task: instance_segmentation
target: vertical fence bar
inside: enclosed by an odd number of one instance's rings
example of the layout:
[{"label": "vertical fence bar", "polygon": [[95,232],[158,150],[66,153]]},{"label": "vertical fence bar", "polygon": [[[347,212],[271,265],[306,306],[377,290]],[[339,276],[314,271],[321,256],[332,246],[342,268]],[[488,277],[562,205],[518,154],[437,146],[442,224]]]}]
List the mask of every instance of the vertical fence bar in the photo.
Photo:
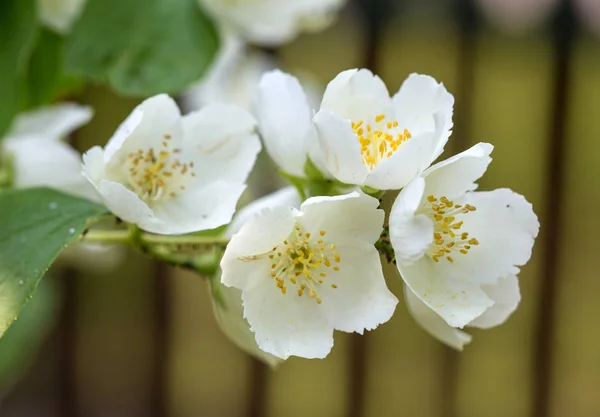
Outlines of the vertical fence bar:
[{"label": "vertical fence bar", "polygon": [[63,302],[58,331],[59,337],[59,396],[58,407],[59,411],[58,415],[62,417],[78,417],[75,365],[77,350],[76,324],[77,318],[77,272],[71,268],[64,268],[60,274],[60,278],[62,285],[62,292]]},{"label": "vertical fence bar", "polygon": [[542,284],[540,290],[540,299],[536,338],[534,345],[533,412],[533,417],[546,417],[550,416],[549,399],[553,374],[552,363],[554,352],[554,325],[556,314],[556,296],[559,283],[558,279],[559,245],[562,231],[563,185],[565,166],[566,123],[569,111],[570,61],[575,30],[576,19],[570,3],[564,0],[556,20],[553,32],[554,40],[554,53],[553,100],[548,156],[549,160],[545,194],[546,198],[546,220],[543,230],[546,236],[543,241],[544,261],[541,267]]},{"label": "vertical fence bar", "polygon": [[266,415],[266,411],[268,387],[268,374],[269,370],[266,364],[254,358],[250,358],[251,362],[249,393],[248,411],[247,416],[250,417],[263,417]]},{"label": "vertical fence bar", "polygon": [[154,328],[153,337],[154,351],[153,368],[151,390],[152,405],[150,409],[153,417],[168,417],[169,413],[169,388],[168,383],[171,333],[170,335],[171,305],[171,285],[169,273],[170,269],[166,264],[156,261],[153,266],[154,276]]}]

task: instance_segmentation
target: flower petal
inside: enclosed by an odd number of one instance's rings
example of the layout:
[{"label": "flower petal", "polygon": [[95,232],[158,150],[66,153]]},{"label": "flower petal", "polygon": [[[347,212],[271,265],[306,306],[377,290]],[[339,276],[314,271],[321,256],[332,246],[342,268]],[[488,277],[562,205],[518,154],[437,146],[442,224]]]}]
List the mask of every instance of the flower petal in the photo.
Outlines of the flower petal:
[{"label": "flower petal", "polygon": [[86,152],[83,155],[82,173],[88,180],[97,187],[99,185],[100,181],[106,178],[105,174],[104,157],[104,150],[98,146],[94,146]]},{"label": "flower petal", "polygon": [[266,256],[259,256],[266,254],[288,237],[292,231],[295,224],[295,215],[297,211],[291,207],[278,206],[264,209],[245,223],[237,233],[231,238],[221,262],[222,276],[221,280],[223,284],[244,290],[252,287],[266,277],[270,279],[269,272],[270,263]]},{"label": "flower petal", "polygon": [[379,204],[378,200],[363,193],[355,191],[349,194],[332,197],[311,197],[302,204],[301,211],[305,214],[297,220],[309,231],[316,233],[322,230],[327,233],[326,237],[328,241],[335,244],[342,243],[348,239],[356,239],[371,244],[378,240],[380,236],[384,219],[384,212],[378,208]]},{"label": "flower petal", "polygon": [[421,258],[426,252],[433,242],[434,226],[433,221],[427,216],[423,214],[416,214],[424,195],[425,183],[424,178],[418,177],[406,186],[400,193],[393,204],[390,214],[389,225],[390,239],[395,252],[396,257],[401,263],[408,264],[412,263]]},{"label": "flower petal", "polygon": [[464,327],[482,314],[493,305],[493,300],[481,289],[479,284],[470,282],[466,279],[452,278],[444,274],[444,269],[439,267],[442,263],[436,263],[429,257],[424,257],[410,265],[397,264],[398,269],[404,281],[411,289],[418,298],[426,304],[445,320],[452,327]]},{"label": "flower petal", "polygon": [[88,106],[82,106],[75,103],[61,103],[20,114],[21,115],[17,116],[8,134],[8,138],[18,136],[42,136],[51,139],[59,139],[64,138],[74,131],[89,122],[93,116],[93,109]]},{"label": "flower petal", "polygon": [[404,286],[405,297],[409,312],[420,326],[431,335],[447,345],[459,350],[463,350],[464,345],[470,343],[472,339],[470,335],[462,331],[449,326],[443,319],[417,297],[408,286]]},{"label": "flower petal", "polygon": [[175,197],[161,201],[152,205],[155,220],[147,224],[139,224],[142,229],[155,233],[164,234],[183,234],[216,228],[230,222],[233,216],[237,202],[247,186],[238,182],[230,182],[218,180],[201,187],[193,189],[180,193]]},{"label": "flower petal", "polygon": [[212,296],[213,306],[218,324],[227,337],[231,340],[240,348],[247,353],[259,359],[273,367],[281,363],[281,359],[263,351],[258,347],[254,334],[250,329],[250,325],[244,317],[244,312],[242,302],[242,294],[240,290],[232,287],[227,287],[216,280],[211,280],[211,285],[217,286],[216,290],[220,297],[216,301]]},{"label": "flower petal", "polygon": [[216,103],[204,107],[199,111],[188,114],[182,118],[182,126],[184,138],[183,147],[186,155],[193,155],[195,166],[196,177],[202,184],[217,179],[229,181],[245,182],[256,160],[257,155],[261,148],[260,141],[256,132],[256,121],[247,111],[240,107],[230,104]]},{"label": "flower petal", "polygon": [[490,155],[493,149],[492,145],[485,143],[478,143],[464,152],[460,153],[434,165],[425,171],[423,175],[426,179],[426,186],[425,195],[434,195],[438,197],[444,196],[451,200],[463,195],[467,192],[475,190],[477,187],[476,181],[484,174],[491,160]]},{"label": "flower petal", "polygon": [[440,113],[445,123],[443,127],[438,146],[434,153],[433,161],[442,153],[445,144],[450,136],[453,125],[452,121],[454,98],[446,89],[442,83],[438,83],[435,79],[427,75],[411,74],[405,81],[398,92],[393,98],[393,102],[397,119],[400,125],[409,130],[413,136],[419,135],[424,132],[436,130],[435,122],[433,118],[433,114]]},{"label": "flower petal", "polygon": [[290,41],[301,31],[322,27],[332,20],[328,17],[343,5],[343,0],[331,0],[275,1],[232,2],[220,0],[199,0],[203,7],[221,21],[226,22],[234,27],[253,43],[263,46],[277,46]]},{"label": "flower petal", "polygon": [[20,137],[19,139],[5,143],[4,149],[11,155],[14,166],[14,187],[21,188],[43,186],[52,188],[73,195],[85,198],[94,201],[99,201],[99,197],[92,186],[81,173],[81,155],[67,144],[57,140],[49,140],[44,137]]},{"label": "flower petal", "polygon": [[[398,300],[387,288],[383,273],[379,254],[373,245],[364,242],[348,240],[336,246],[336,252],[341,256],[340,271],[330,273],[324,278],[325,283],[318,287],[318,294],[323,300],[319,307],[325,309],[333,318],[335,329],[347,332],[355,332],[363,334],[364,330],[373,330],[379,325],[388,321],[394,313]],[[337,288],[330,287],[333,283]]]},{"label": "flower petal", "polygon": [[164,140],[164,135],[175,136],[176,141],[180,139],[179,124],[180,112],[174,100],[166,94],[160,94],[147,99],[137,106],[123,123],[118,128],[105,147],[105,162],[110,162],[114,166],[119,166],[123,164],[129,152],[134,152],[140,149],[147,149],[151,147],[158,149]]},{"label": "flower petal", "polygon": [[422,173],[437,157],[436,150],[439,146],[440,140],[442,136],[445,121],[442,114],[434,115],[436,130],[422,133],[414,136],[409,140],[401,145],[397,151],[390,157],[378,164],[369,174],[365,180],[364,184],[377,189],[384,190],[388,190],[399,189],[403,187],[414,178]]},{"label": "flower petal", "polygon": [[283,359],[293,356],[308,358],[325,358],[333,346],[333,324],[324,311],[324,305],[319,305],[310,297],[299,297],[293,293],[283,294],[272,279],[267,274],[261,282],[253,288],[242,293],[245,316],[252,327],[259,347],[264,351]]},{"label": "flower petal", "polygon": [[535,238],[539,230],[539,223],[530,203],[526,201],[524,197],[508,189],[499,189],[489,192],[477,192],[467,193],[464,198],[455,200],[458,204],[469,204],[476,207],[476,211],[469,213],[460,218],[464,221],[463,230],[478,240],[479,244],[471,247],[468,254],[463,256],[456,256],[454,263],[439,263],[445,270],[445,274],[462,279],[467,279],[473,282],[493,284],[501,277],[513,274],[518,274],[520,266],[524,265],[530,258]]},{"label": "flower petal", "polygon": [[363,162],[360,150],[360,146],[349,121],[343,119],[338,115],[329,110],[325,109],[318,112],[314,119],[314,122],[317,129],[321,149],[327,170],[338,180],[345,183],[362,185],[367,176],[368,172]]},{"label": "flower petal", "polygon": [[520,302],[521,298],[518,279],[516,275],[509,275],[500,279],[496,285],[484,285],[483,289],[494,302],[493,306],[480,316],[469,324],[469,326],[487,329],[504,323],[515,310]]},{"label": "flower petal", "polygon": [[281,206],[299,208],[302,202],[298,193],[295,187],[290,186],[278,190],[270,194],[256,200],[244,207],[236,213],[225,234],[225,236],[231,237],[240,230],[243,225],[266,208]]},{"label": "flower petal", "polygon": [[136,224],[141,227],[148,224],[155,222],[152,210],[134,193],[123,186],[122,184],[106,180],[101,180],[97,186],[98,191],[100,194],[104,203],[109,210],[124,221]]},{"label": "flower petal", "polygon": [[312,112],[306,95],[302,87],[296,78],[278,70],[274,70],[263,75],[259,84],[256,98],[253,104],[253,110],[258,120],[261,134],[266,148],[270,156],[283,171],[293,175],[303,177],[310,142],[316,142],[316,132],[312,123]]},{"label": "flower petal", "polygon": [[381,78],[366,69],[353,69],[342,72],[329,83],[324,94],[320,110],[327,109],[336,113],[345,119],[357,122],[361,120],[368,122],[374,121],[375,117],[380,114],[388,114],[392,113],[392,104],[388,90]]}]

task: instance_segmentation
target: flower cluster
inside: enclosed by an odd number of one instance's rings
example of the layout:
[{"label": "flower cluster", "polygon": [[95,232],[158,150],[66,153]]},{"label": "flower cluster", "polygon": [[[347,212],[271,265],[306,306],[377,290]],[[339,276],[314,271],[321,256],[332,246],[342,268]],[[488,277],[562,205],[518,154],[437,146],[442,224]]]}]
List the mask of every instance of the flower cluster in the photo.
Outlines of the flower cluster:
[{"label": "flower cluster", "polygon": [[[528,261],[540,226],[530,204],[520,195],[506,188],[487,192],[474,191],[491,161],[492,144],[480,143],[459,154],[436,163],[452,133],[453,96],[431,76],[411,74],[393,97],[381,79],[365,69],[344,71],[328,84],[319,108],[314,109],[297,79],[276,69],[265,74],[257,85],[250,112],[234,104],[209,104],[184,116],[169,95],[153,96],[137,106],[104,147],[95,146],[82,157],[58,139],[90,119],[90,109],[67,104],[28,114],[17,120],[2,148],[11,160],[14,186],[44,185],[101,202],[120,220],[151,234],[154,242],[163,243],[161,259],[168,259],[168,239],[163,235],[179,235],[179,243],[201,231],[229,242],[219,250],[211,282],[217,316],[226,333],[244,349],[272,364],[289,357],[324,358],[332,349],[334,331],[365,333],[390,320],[399,301],[386,285],[381,256],[395,263],[403,281],[408,309],[425,330],[448,345],[461,349],[471,338],[461,330],[466,326],[486,328],[502,324],[519,305],[518,269]],[[261,147],[261,139],[267,152],[293,186],[251,203],[233,216]],[[383,211],[385,192],[397,190],[389,215]]]},{"label": "flower cluster", "polygon": [[[314,188],[303,186],[315,180],[314,171],[318,170],[320,181],[356,189],[348,194],[336,195],[336,186],[327,189],[335,195],[309,197],[300,207],[276,203],[259,211],[234,234],[221,262],[221,283],[241,290],[245,316],[261,350],[283,359],[292,355],[313,358],[325,357],[333,345],[332,330],[361,333],[387,321],[394,312],[397,301],[386,286],[375,242],[389,241],[392,253],[383,253],[396,264],[405,285],[405,295],[410,312],[429,333],[459,350],[471,337],[460,329],[466,326],[486,328],[502,324],[516,308],[520,300],[517,273],[528,260],[540,226],[531,206],[523,197],[508,189],[476,193],[476,181],[486,172],[493,146],[483,143],[434,165],[451,134],[454,99],[440,83],[428,76],[412,74],[392,98],[383,81],[368,70],[348,70],[338,75],[328,86],[319,109],[312,109],[298,80],[277,70],[266,74],[260,81],[253,108],[266,149],[285,176],[293,178],[302,195]],[[384,214],[377,199],[387,190],[400,190],[389,214],[389,224],[384,227]]]}]

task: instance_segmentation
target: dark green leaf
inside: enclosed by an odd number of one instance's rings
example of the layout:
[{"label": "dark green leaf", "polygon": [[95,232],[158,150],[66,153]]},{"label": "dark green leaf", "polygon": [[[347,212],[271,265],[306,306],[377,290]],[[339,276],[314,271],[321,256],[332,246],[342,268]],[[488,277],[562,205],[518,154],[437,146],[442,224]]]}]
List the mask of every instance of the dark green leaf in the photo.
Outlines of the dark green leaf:
[{"label": "dark green leaf", "polygon": [[23,310],[18,320],[14,323],[0,340],[0,389],[4,392],[12,387],[25,372],[35,359],[38,351],[50,330],[56,315],[58,304],[58,295],[54,283],[50,280],[43,280],[37,290],[35,296]]},{"label": "dark green leaf", "polygon": [[25,79],[29,58],[35,42],[36,28],[35,0],[1,0],[0,5],[0,95],[2,101],[0,108],[0,139],[10,126],[13,117],[20,109],[24,105],[22,92],[25,88]]},{"label": "dark green leaf", "polygon": [[62,76],[62,37],[59,35],[47,29],[41,29],[39,33],[37,42],[29,63],[29,70],[27,76],[28,98],[28,107],[35,107],[50,103],[57,95],[61,86]]},{"label": "dark green leaf", "polygon": [[34,292],[44,274],[61,251],[69,244],[77,240],[84,229],[89,223],[106,212],[106,208],[85,200],[63,194],[53,190],[41,188],[19,190],[0,190],[0,337],[15,319]]},{"label": "dark green leaf", "polygon": [[159,93],[178,93],[202,76],[218,49],[218,37],[214,25],[202,12],[196,0],[89,0],[84,13],[75,25],[66,43],[66,70],[95,80],[107,80],[112,87],[123,94],[147,96]]}]

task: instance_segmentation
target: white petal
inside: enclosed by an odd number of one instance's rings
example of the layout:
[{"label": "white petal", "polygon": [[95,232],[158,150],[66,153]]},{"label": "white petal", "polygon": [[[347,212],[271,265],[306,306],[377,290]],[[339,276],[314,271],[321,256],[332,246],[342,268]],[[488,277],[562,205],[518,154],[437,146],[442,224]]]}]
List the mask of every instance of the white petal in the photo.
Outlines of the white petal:
[{"label": "white petal", "polygon": [[217,301],[212,296],[211,298],[217,321],[223,331],[236,345],[247,353],[258,358],[271,366],[281,363],[281,359],[276,357],[261,350],[258,346],[256,342],[254,333],[250,329],[250,325],[244,316],[241,291],[232,287],[227,287],[214,280],[211,280],[211,285],[218,285],[217,290],[220,297]]},{"label": "white petal", "polygon": [[485,312],[488,308],[492,306],[493,302],[481,288],[479,284],[470,282],[466,279],[452,278],[446,275],[443,268],[438,267],[444,263],[435,263],[430,257],[426,256],[410,265],[397,264],[398,269],[404,281],[411,289],[417,297],[431,308],[451,326],[461,328],[468,324]]},{"label": "white petal", "polygon": [[422,133],[418,135],[414,135],[411,139],[401,145],[398,150],[394,152],[392,156],[378,164],[369,174],[365,180],[364,184],[380,190],[386,190],[399,189],[403,187],[414,178],[422,173],[437,158],[436,151],[443,133],[443,129],[445,122],[441,114],[434,115],[436,130]]},{"label": "white petal", "polygon": [[159,148],[166,135],[177,136],[173,139],[179,139],[179,126],[180,112],[174,100],[166,94],[161,94],[147,99],[137,106],[123,123],[118,128],[105,147],[105,161],[118,166],[122,164],[129,152],[134,152],[140,149],[147,149],[151,147]]},{"label": "white petal", "polygon": [[165,234],[184,234],[204,230],[214,229],[230,222],[233,216],[237,202],[246,187],[243,183],[229,182],[219,180],[198,188],[188,190],[179,194],[175,197],[163,200],[151,206],[154,213],[154,219],[147,223],[140,223],[140,228],[154,233]]},{"label": "white petal", "polygon": [[14,165],[14,186],[20,188],[41,186],[48,187],[73,195],[96,201],[98,201],[98,197],[95,192],[93,186],[81,175],[81,158],[80,154],[64,142],[51,140],[43,137],[21,137],[17,140],[5,143],[4,149],[12,156]]},{"label": "white petal", "polygon": [[351,123],[329,110],[325,109],[318,112],[314,119],[315,125],[317,129],[322,153],[327,169],[335,178],[344,183],[361,185],[367,176],[368,172],[363,162],[357,137],[352,130]]},{"label": "white petal", "polygon": [[486,285],[482,286],[483,289],[494,302],[494,305],[479,317],[469,324],[469,326],[483,328],[489,328],[497,326],[505,322],[516,309],[521,299],[518,279],[516,275],[510,275],[500,279],[496,285]]},{"label": "white petal", "polygon": [[283,188],[256,200],[241,209],[236,213],[225,234],[225,236],[229,237],[238,232],[245,223],[266,208],[281,206],[299,208],[302,202],[298,193],[295,187],[290,186]]},{"label": "white petal", "polygon": [[85,177],[93,184],[97,187],[102,179],[106,179],[104,163],[104,152],[102,148],[98,146],[95,146],[83,154],[83,159],[82,172]]},{"label": "white petal", "polygon": [[187,157],[192,157],[195,163],[194,169],[199,181],[206,182],[218,179],[229,181],[245,182],[256,160],[257,155],[261,148],[260,141],[256,132],[256,120],[244,109],[235,105],[215,103],[204,107],[199,111],[188,114],[182,118],[182,125],[184,138],[183,151]]},{"label": "white petal", "polygon": [[65,34],[69,32],[71,27],[83,10],[86,0],[38,0],[37,5],[39,20],[46,26],[61,34]]},{"label": "white petal", "polygon": [[423,214],[416,214],[424,195],[425,183],[424,178],[418,177],[410,183],[400,192],[393,205],[390,214],[389,225],[390,239],[398,261],[405,264],[409,264],[414,262],[422,257],[433,243],[434,225],[430,217]]},{"label": "white petal", "polygon": [[152,223],[154,218],[152,210],[134,193],[129,190],[119,183],[105,180],[101,180],[97,187],[104,203],[111,212],[123,220],[132,223],[139,225]]},{"label": "white petal", "polygon": [[215,59],[208,70],[200,81],[183,94],[182,101],[182,108],[188,111],[197,110],[212,103],[225,102],[239,105],[245,109],[250,110],[253,97],[258,83],[262,74],[274,68],[275,64],[271,56],[263,52],[247,47],[243,39],[227,30],[221,30],[221,46]]},{"label": "white petal", "polygon": [[326,232],[327,240],[334,244],[341,243],[348,239],[356,239],[372,244],[379,239],[382,229],[384,214],[383,210],[378,209],[379,204],[378,200],[363,193],[355,191],[349,194],[332,197],[311,197],[302,204],[301,211],[305,214],[297,220],[309,231],[316,233],[322,230]]},{"label": "white petal", "polygon": [[307,0],[290,2],[286,0],[242,2],[234,2],[219,0],[199,0],[202,5],[219,20],[226,22],[234,27],[253,43],[265,46],[277,46],[283,43],[291,41],[299,32],[322,27],[332,20],[328,17],[342,6],[344,0]]},{"label": "white petal", "polygon": [[417,323],[426,331],[431,335],[446,344],[458,350],[462,350],[465,344],[471,343],[472,337],[468,334],[455,328],[451,327],[437,314],[417,297],[408,286],[404,285],[405,297],[409,311]]},{"label": "white petal", "polygon": [[267,256],[259,256],[267,253],[286,239],[292,231],[295,224],[295,215],[297,211],[291,207],[278,206],[263,210],[243,225],[239,232],[234,235],[228,245],[221,261],[222,277],[222,283],[228,286],[232,286],[244,290],[252,287],[265,277],[269,278],[269,264]]},{"label": "white petal", "polygon": [[342,72],[329,83],[324,94],[321,109],[327,109],[336,113],[345,119],[357,122],[361,120],[368,122],[373,122],[376,116],[380,114],[389,114],[393,111],[390,97],[387,88],[382,80],[367,69],[354,69]]},{"label": "white petal", "polygon": [[493,149],[492,145],[485,143],[478,143],[467,150],[441,162],[434,165],[425,171],[423,175],[426,179],[425,195],[434,195],[438,197],[445,196],[451,200],[463,195],[467,192],[475,190],[477,187],[476,181],[484,174],[491,160],[489,156]]},{"label": "white petal", "polygon": [[460,217],[465,222],[461,230],[467,232],[471,238],[475,238],[479,241],[479,245],[471,247],[467,255],[455,256],[455,262],[451,264],[446,262],[440,263],[446,269],[445,273],[455,277],[482,283],[495,283],[501,277],[513,274],[518,274],[520,266],[524,265],[529,260],[534,242],[539,230],[539,223],[530,203],[526,201],[524,197],[507,189],[500,189],[488,192],[476,192],[468,193],[463,199],[454,200],[459,204],[472,204],[477,210]]},{"label": "white petal", "polygon": [[434,160],[443,152],[443,148],[451,133],[454,98],[446,89],[442,83],[438,83],[434,78],[425,75],[411,74],[405,81],[393,99],[396,116],[400,125],[410,131],[413,136],[436,129],[433,117],[434,113],[440,113],[445,122],[440,139],[438,148],[436,148]]},{"label": "white petal", "polygon": [[274,70],[263,75],[258,87],[256,98],[253,104],[253,110],[258,120],[261,134],[266,148],[270,156],[281,169],[293,175],[303,177],[310,142],[315,140],[316,133],[312,124],[312,113],[304,90],[296,78],[278,70]]},{"label": "white petal", "polygon": [[22,114],[16,117],[7,136],[9,137],[20,136],[42,136],[51,139],[59,139],[64,138],[77,129],[90,121],[93,115],[93,109],[88,106],[83,106],[73,103],[61,103],[49,107],[45,107]]},{"label": "white petal", "polygon": [[282,359],[286,359],[290,356],[297,356],[307,358],[324,358],[330,351],[333,345],[333,324],[325,312],[323,304],[319,305],[310,296],[299,297],[293,292],[284,295],[267,273],[260,283],[250,290],[243,291],[242,296],[245,314],[247,319],[256,335],[256,341],[261,349]]},{"label": "white petal", "polygon": [[[363,334],[364,330],[373,330],[379,325],[388,321],[394,313],[398,300],[387,288],[382,269],[379,253],[372,244],[348,240],[336,245],[336,251],[340,256],[340,271],[328,273],[324,283],[317,288],[318,294],[323,300],[319,307],[329,311],[333,318],[335,329],[347,332],[355,332]],[[330,284],[336,284],[337,288],[332,288]]]}]

